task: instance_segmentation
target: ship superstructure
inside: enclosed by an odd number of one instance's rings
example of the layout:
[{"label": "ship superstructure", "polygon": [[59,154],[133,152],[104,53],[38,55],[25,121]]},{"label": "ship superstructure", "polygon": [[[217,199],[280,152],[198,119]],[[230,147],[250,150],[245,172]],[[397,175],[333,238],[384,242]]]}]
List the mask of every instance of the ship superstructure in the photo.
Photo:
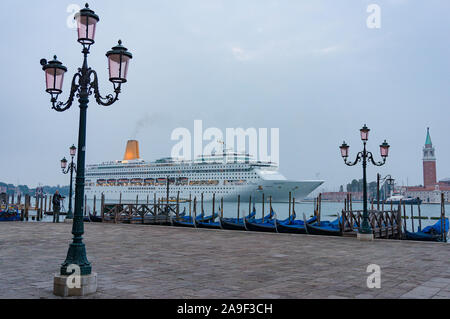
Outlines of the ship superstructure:
[{"label": "ship superstructure", "polygon": [[263,192],[266,198],[272,197],[272,202],[287,202],[289,198],[289,191],[298,201],[303,199],[321,185],[324,181],[290,181],[278,172],[278,167],[277,163],[255,161],[249,154],[232,152],[227,150],[222,153],[199,157],[192,161],[188,161],[171,158],[164,158],[150,163],[139,158],[139,147],[137,141],[129,141],[125,155],[124,160],[86,166],[86,178],[85,191],[87,196],[91,198],[96,195],[98,199],[103,193],[108,200],[136,200],[137,197],[142,200],[154,194],[159,198],[165,198],[167,194],[167,187],[169,183],[169,197],[174,198],[180,193],[180,198],[200,198],[202,193],[206,201],[211,200],[214,193],[217,199],[224,197],[224,201],[236,201],[239,194],[244,202],[251,196],[255,199],[261,199]]}]

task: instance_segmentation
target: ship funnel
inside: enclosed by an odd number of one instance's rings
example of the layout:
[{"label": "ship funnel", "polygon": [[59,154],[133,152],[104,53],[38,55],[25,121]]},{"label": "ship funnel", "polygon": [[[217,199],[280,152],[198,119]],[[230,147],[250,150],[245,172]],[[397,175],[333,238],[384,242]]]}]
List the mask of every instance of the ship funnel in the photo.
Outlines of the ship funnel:
[{"label": "ship funnel", "polygon": [[137,140],[129,140],[127,144],[126,150],[124,158],[125,161],[131,160],[135,160],[140,158],[139,151],[139,145]]}]

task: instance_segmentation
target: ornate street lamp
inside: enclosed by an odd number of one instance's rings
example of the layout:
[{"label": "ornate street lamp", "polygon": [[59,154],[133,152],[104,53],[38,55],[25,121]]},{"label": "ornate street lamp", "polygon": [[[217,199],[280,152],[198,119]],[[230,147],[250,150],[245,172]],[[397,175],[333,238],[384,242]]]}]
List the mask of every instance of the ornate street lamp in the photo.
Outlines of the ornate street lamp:
[{"label": "ornate street lamp", "polygon": [[340,146],[341,154],[344,160],[345,164],[349,166],[353,166],[362,161],[363,171],[363,221],[358,234],[360,238],[371,235],[371,239],[373,239],[373,232],[369,223],[369,218],[367,206],[367,179],[366,175],[367,161],[370,161],[373,165],[378,166],[384,165],[388,156],[389,152],[390,145],[385,141],[380,146],[380,152],[383,159],[381,162],[376,162],[373,157],[373,154],[366,149],[366,144],[368,140],[370,130],[365,124],[360,131],[361,135],[361,139],[363,142],[363,151],[358,153],[354,162],[349,162],[347,161],[349,153],[349,146],[345,142]]},{"label": "ornate street lamp", "polygon": [[71,162],[67,168],[67,164],[68,162],[65,157],[61,160],[61,166],[63,174],[68,174],[70,171],[70,177],[69,198],[69,206],[67,214],[66,219],[73,219],[72,206],[72,194],[73,186],[72,188],[73,182],[73,174],[74,170],[76,173],[76,165],[74,162],[74,157],[76,153],[77,148],[73,145],[72,145],[69,150],[70,150]]},{"label": "ornate street lamp", "polygon": [[[381,174],[377,173],[377,208],[379,211],[380,197],[380,187],[381,183],[387,183],[389,190],[394,184],[394,180],[391,175],[388,175],[384,177],[381,176]],[[384,193],[384,200],[386,197],[386,188],[385,186]]]},{"label": "ornate street lamp", "polygon": [[98,79],[96,71],[88,67],[87,59],[91,47],[94,43],[96,28],[99,18],[87,5],[75,15],[78,28],[78,42],[83,45],[82,53],[84,57],[83,63],[73,77],[69,97],[66,102],[59,102],[58,97],[62,92],[63,81],[67,68],[55,58],[49,62],[42,58],[41,62],[46,78],[46,90],[51,96],[52,108],[59,112],[67,111],[72,105],[75,95],[78,99],[80,110],[77,165],[74,218],[72,232],[74,236],[69,248],[66,260],[61,267],[61,276],[71,275],[74,270],[68,271],[68,266],[77,265],[80,269],[80,275],[87,276],[91,274],[91,265],[86,256],[86,252],[82,237],[84,233],[83,216],[85,173],[86,135],[86,120],[89,97],[93,92],[97,104],[108,106],[116,102],[121,91],[121,85],[126,82],[129,61],[133,57],[124,46],[120,43],[107,53],[109,62],[110,80],[113,84],[114,94],[110,94],[105,97],[101,97],[98,86]]}]

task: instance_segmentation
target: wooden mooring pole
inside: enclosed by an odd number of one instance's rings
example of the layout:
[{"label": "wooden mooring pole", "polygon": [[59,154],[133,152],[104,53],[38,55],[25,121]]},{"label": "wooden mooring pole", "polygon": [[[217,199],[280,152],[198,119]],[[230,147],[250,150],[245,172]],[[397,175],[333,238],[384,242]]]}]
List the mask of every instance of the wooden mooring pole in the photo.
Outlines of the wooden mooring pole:
[{"label": "wooden mooring pole", "polygon": [[419,225],[419,231],[423,230],[422,229],[421,214],[421,204],[419,198],[418,199],[418,209]]},{"label": "wooden mooring pole", "polygon": [[190,192],[189,197],[189,215],[192,219],[192,212],[191,208],[192,204],[192,195]]},{"label": "wooden mooring pole", "polygon": [[[405,234],[407,229],[406,216],[406,207],[404,201],[403,203],[403,212],[404,222],[404,226]],[[400,205],[402,205],[402,201],[400,199]]]},{"label": "wooden mooring pole", "polygon": [[102,222],[104,222],[104,210],[105,200],[105,196],[102,192],[101,199],[101,210]]},{"label": "wooden mooring pole", "polygon": [[180,195],[180,191],[177,192],[177,196],[176,211],[176,215],[178,221],[179,215],[179,207]]},{"label": "wooden mooring pole", "polygon": [[291,192],[289,192],[289,220],[291,217]]},{"label": "wooden mooring pole", "polygon": [[237,218],[239,221],[240,215],[240,195],[238,195],[238,199],[237,212]]},{"label": "wooden mooring pole", "polygon": [[40,208],[38,212],[39,213],[39,217],[40,219],[38,220],[42,220],[43,218],[43,210],[44,202],[43,204],[44,198],[43,194],[42,196],[41,194],[40,207]]},{"label": "wooden mooring pole", "polygon": [[213,193],[213,197],[212,210],[212,215],[213,217],[212,222],[215,222],[215,193]]},{"label": "wooden mooring pole", "polygon": [[202,222],[204,222],[204,193],[201,193],[201,210],[202,218]]},{"label": "wooden mooring pole", "polygon": [[265,195],[263,192],[262,197],[262,223],[264,223],[265,207]]}]

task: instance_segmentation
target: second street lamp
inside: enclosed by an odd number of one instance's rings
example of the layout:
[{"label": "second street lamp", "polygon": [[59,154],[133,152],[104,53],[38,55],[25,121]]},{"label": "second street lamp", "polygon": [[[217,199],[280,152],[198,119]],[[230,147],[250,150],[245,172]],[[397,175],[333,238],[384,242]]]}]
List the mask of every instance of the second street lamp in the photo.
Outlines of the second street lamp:
[{"label": "second street lamp", "polygon": [[[387,185],[389,188],[393,185],[394,181],[394,180],[391,175],[388,175],[384,177],[381,177],[381,174],[377,173],[377,210],[379,210],[380,200],[380,187],[381,183],[387,183]],[[386,200],[386,186],[384,186],[384,191],[383,200]]]},{"label": "second street lamp", "polygon": [[388,156],[389,152],[390,145],[385,141],[380,146],[380,153],[383,159],[382,161],[378,162],[375,161],[371,152],[366,150],[366,144],[368,140],[370,129],[365,125],[360,131],[361,135],[361,139],[363,142],[363,150],[357,154],[356,158],[354,162],[349,162],[347,161],[349,154],[349,146],[345,142],[340,146],[341,154],[344,160],[345,164],[349,166],[353,166],[362,161],[363,171],[363,221],[358,233],[358,237],[361,239],[373,239],[373,232],[369,222],[369,217],[367,203],[367,175],[366,171],[367,167],[367,162],[370,161],[373,165],[378,166],[383,166],[385,163]]},{"label": "second street lamp", "polygon": [[71,161],[68,168],[67,165],[68,161],[64,157],[61,161],[61,166],[63,174],[68,174],[70,171],[70,177],[69,196],[69,206],[66,218],[67,220],[73,219],[72,206],[73,180],[73,174],[74,170],[76,173],[76,165],[73,160],[76,153],[77,148],[73,145],[70,147],[70,151]]},{"label": "second street lamp", "polygon": [[87,258],[85,246],[82,235],[84,234],[83,213],[85,182],[86,131],[87,111],[89,96],[93,94],[97,103],[103,106],[109,106],[116,102],[121,91],[121,85],[126,82],[128,64],[133,55],[120,43],[107,53],[110,71],[110,80],[113,84],[114,94],[110,94],[105,97],[100,96],[97,72],[89,67],[87,60],[91,47],[94,43],[96,28],[99,18],[87,5],[75,15],[78,29],[78,42],[82,45],[83,63],[72,79],[69,97],[66,102],[58,102],[58,97],[62,92],[64,73],[68,70],[56,57],[48,63],[44,58],[40,61],[46,76],[46,90],[51,96],[52,109],[62,113],[71,107],[75,97],[78,98],[80,110],[79,125],[77,167],[76,177],[74,217],[72,230],[73,240],[69,247],[66,259],[61,266],[60,275],[55,276],[54,289],[54,294],[65,296],[80,293],[74,290],[68,290],[66,280],[74,271],[79,270],[78,274],[82,276],[83,294],[88,294],[96,291],[96,274],[91,275],[92,269],[91,265]]}]

